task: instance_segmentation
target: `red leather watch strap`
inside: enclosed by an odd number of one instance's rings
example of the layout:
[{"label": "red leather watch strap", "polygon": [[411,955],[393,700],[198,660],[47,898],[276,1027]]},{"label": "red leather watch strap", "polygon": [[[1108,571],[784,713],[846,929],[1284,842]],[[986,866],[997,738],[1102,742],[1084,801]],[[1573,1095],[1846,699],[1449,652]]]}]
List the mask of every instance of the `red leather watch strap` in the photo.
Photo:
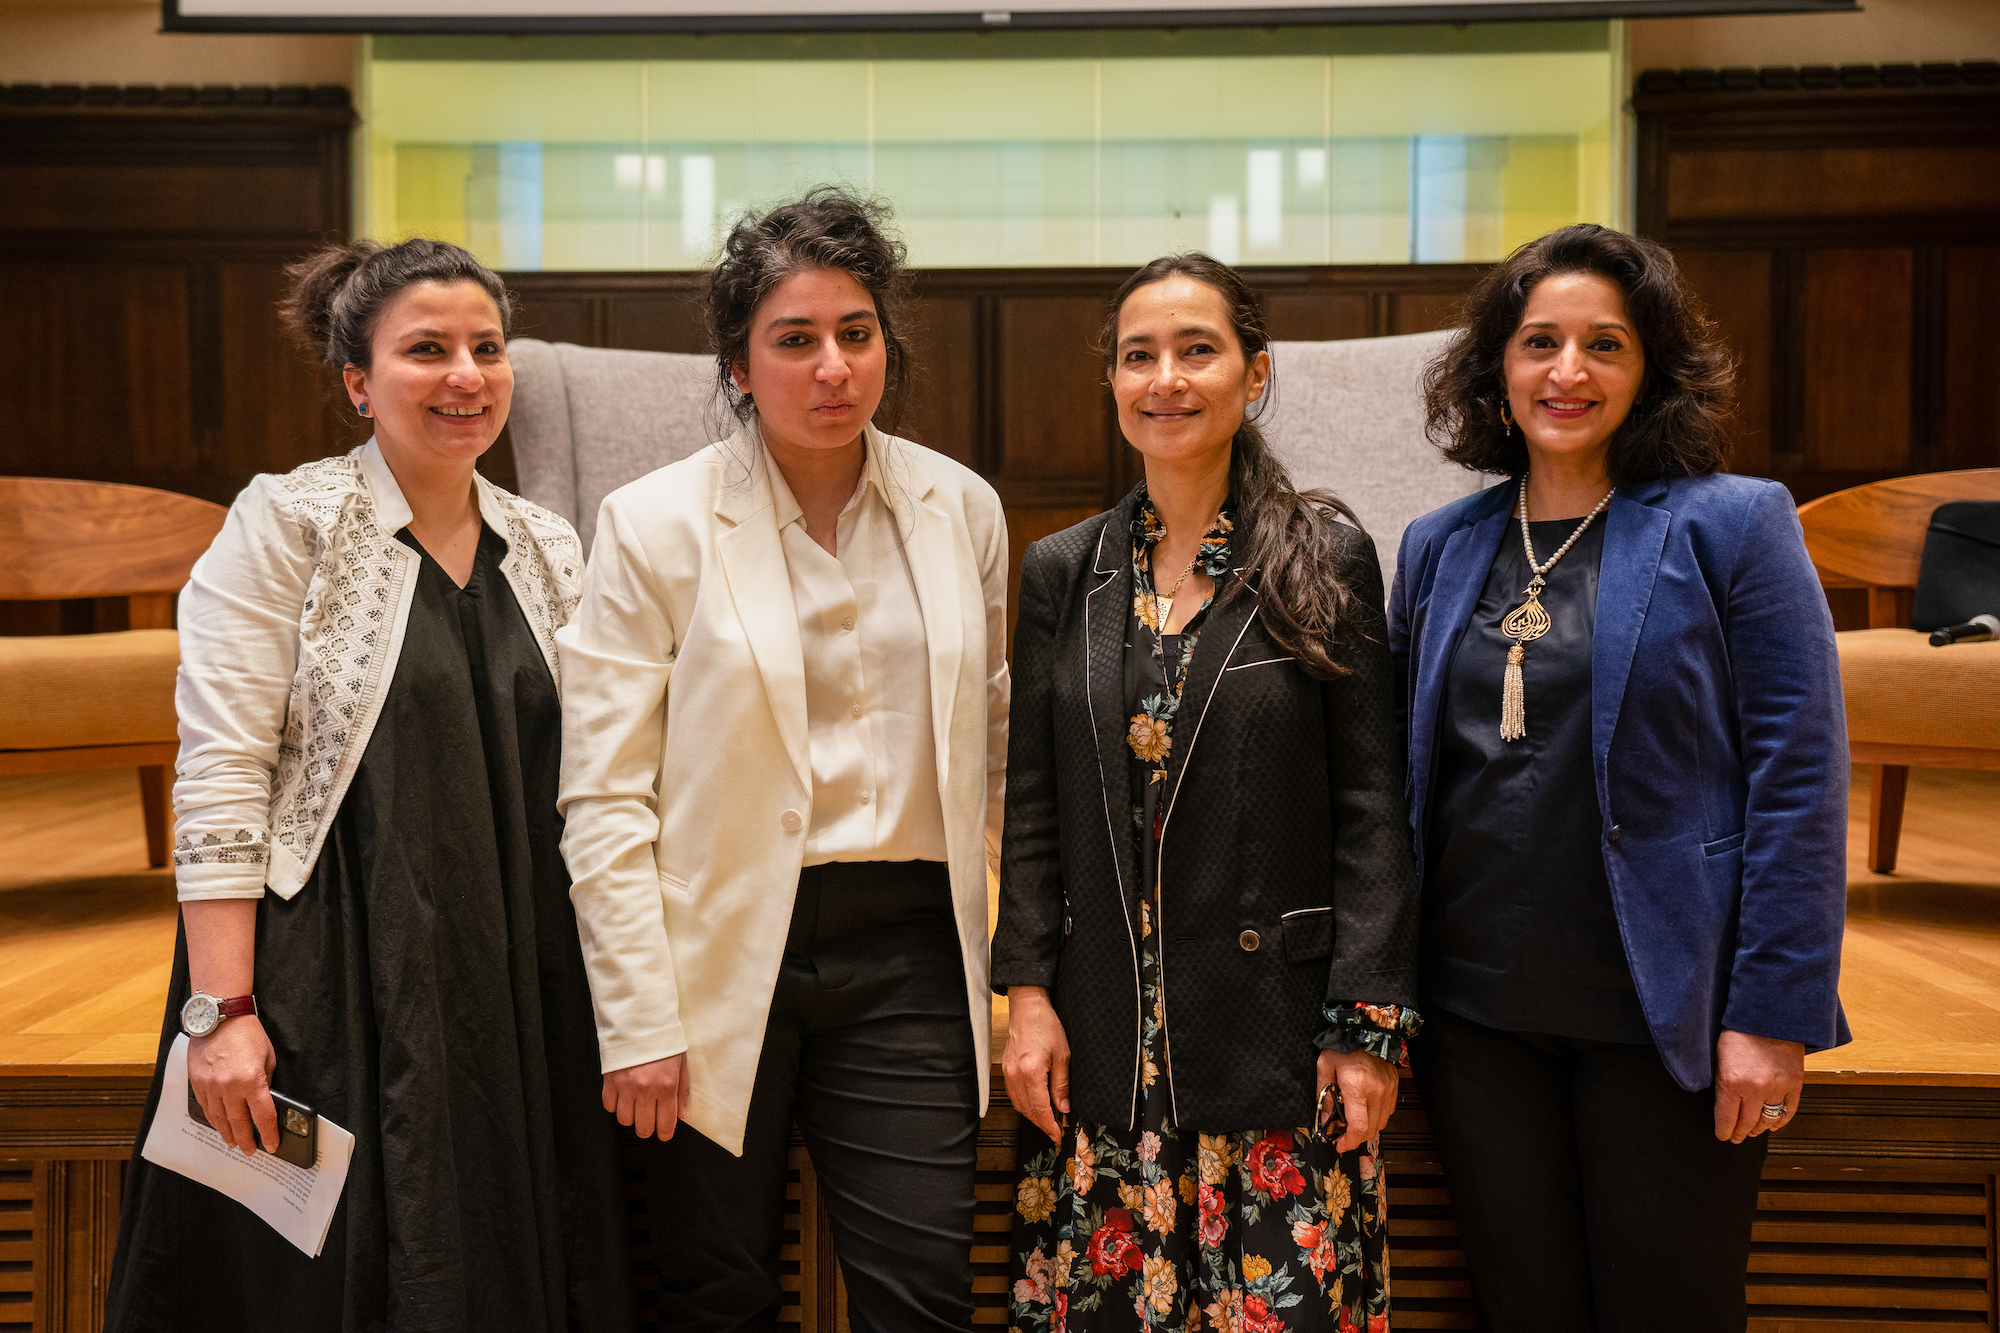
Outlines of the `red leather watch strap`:
[{"label": "red leather watch strap", "polygon": [[253,1015],[258,1012],[254,996],[247,995],[217,1001],[217,1011],[219,1016],[223,1018],[246,1015]]}]

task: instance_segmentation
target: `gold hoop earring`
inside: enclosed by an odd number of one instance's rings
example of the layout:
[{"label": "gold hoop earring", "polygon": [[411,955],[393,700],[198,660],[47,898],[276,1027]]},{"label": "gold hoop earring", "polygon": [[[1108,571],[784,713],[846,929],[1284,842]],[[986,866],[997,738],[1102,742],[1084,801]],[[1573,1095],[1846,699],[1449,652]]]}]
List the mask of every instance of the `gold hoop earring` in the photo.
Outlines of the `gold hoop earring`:
[{"label": "gold hoop earring", "polygon": [[1509,404],[1504,397],[1500,406],[1500,415],[1504,426],[1510,435],[1515,427],[1515,423],[1511,416]]}]

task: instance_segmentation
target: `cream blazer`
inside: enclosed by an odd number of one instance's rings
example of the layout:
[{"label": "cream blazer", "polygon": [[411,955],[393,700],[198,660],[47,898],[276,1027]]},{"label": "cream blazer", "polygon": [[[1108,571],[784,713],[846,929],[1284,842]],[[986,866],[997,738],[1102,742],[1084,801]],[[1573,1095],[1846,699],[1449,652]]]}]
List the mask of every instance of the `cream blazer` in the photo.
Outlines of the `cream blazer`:
[{"label": "cream blazer", "polygon": [[[578,609],[558,637],[564,669],[563,838],[606,1072],[686,1052],[690,1092],[685,1121],[738,1156],[813,812],[806,687],[799,626],[761,439],[753,427],[615,491],[604,500]],[[984,1113],[990,1052],[986,866],[997,850],[1004,778],[1009,685],[1005,654],[1006,523],[997,493],[972,471],[924,447],[885,436],[868,426],[870,465],[884,468],[926,627],[939,789]]]}]

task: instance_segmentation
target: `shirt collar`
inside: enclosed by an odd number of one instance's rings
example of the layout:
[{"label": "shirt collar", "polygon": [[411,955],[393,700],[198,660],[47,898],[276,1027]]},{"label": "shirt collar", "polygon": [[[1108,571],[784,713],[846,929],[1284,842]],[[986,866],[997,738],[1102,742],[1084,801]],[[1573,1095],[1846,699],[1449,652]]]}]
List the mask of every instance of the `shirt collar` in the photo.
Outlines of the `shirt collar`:
[{"label": "shirt collar", "polygon": [[[864,431],[864,467],[855,491],[840,511],[843,515],[863,500],[869,488],[873,488],[882,504],[900,517],[900,511],[896,498],[897,488],[889,485],[883,461],[885,450],[881,433],[871,424]],[[803,511],[758,431],[757,439],[769,477],[776,525],[780,531],[803,518]]]}]

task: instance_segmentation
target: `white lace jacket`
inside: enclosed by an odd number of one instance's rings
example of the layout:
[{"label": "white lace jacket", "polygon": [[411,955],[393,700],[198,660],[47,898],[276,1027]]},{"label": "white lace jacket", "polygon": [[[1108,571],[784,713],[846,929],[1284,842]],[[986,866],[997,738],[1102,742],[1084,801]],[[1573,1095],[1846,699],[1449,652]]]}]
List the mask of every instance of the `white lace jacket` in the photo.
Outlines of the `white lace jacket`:
[{"label": "white lace jacket", "polygon": [[[366,745],[397,667],[420,559],[394,536],[410,521],[410,509],[374,440],[344,456],[309,463],[284,476],[260,475],[236,498],[220,535],[195,566],[179,602],[180,661],[176,697],[181,745],[176,767],[176,881],[180,900],[260,897],[266,886],[288,899],[304,885]],[[555,633],[576,606],[584,562],[579,540],[568,522],[479,478],[476,483],[481,517],[510,547],[501,567],[560,688]]]}]

